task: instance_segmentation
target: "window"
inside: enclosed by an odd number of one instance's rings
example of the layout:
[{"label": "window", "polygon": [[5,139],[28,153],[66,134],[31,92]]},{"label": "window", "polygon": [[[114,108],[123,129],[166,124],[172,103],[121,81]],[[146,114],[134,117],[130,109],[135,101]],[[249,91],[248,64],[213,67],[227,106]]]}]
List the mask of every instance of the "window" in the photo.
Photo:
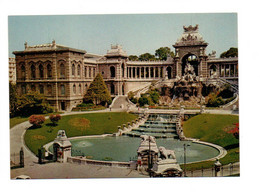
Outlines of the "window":
[{"label": "window", "polygon": [[35,79],[36,78],[35,67],[32,63],[31,68],[31,79]]},{"label": "window", "polygon": [[74,83],[73,88],[73,93],[76,94],[76,85]]},{"label": "window", "polygon": [[115,68],[116,67],[112,66],[110,68],[110,77],[113,78],[115,77]]},{"label": "window", "polygon": [[21,67],[21,78],[24,80],[26,76],[25,71],[25,66],[23,64]]},{"label": "window", "polygon": [[61,95],[65,95],[65,85],[61,85]]},{"label": "window", "polygon": [[82,92],[81,88],[81,84],[79,84],[79,94],[83,93]]},{"label": "window", "polygon": [[77,68],[77,75],[80,76],[81,70],[80,69],[80,65],[78,65]]},{"label": "window", "polygon": [[36,89],[35,85],[31,85],[31,91],[35,92],[36,90]]},{"label": "window", "polygon": [[61,63],[60,66],[60,78],[65,78],[65,67],[63,63]]},{"label": "window", "polygon": [[52,87],[53,86],[49,85],[47,87],[47,94],[50,95],[52,94]]},{"label": "window", "polygon": [[23,85],[21,87],[22,94],[26,94],[26,87],[27,86]]},{"label": "window", "polygon": [[40,64],[39,67],[39,76],[42,80],[44,77],[44,70],[42,64]]},{"label": "window", "polygon": [[43,85],[39,85],[39,88],[40,94],[44,94],[44,86]]},{"label": "window", "polygon": [[52,77],[52,68],[50,64],[48,64],[47,67],[47,77],[50,78]]},{"label": "window", "polygon": [[89,67],[89,78],[93,77],[91,75],[91,67]]},{"label": "window", "polygon": [[83,68],[85,69],[84,72],[85,74],[84,75],[86,79],[87,75],[87,67]]},{"label": "window", "polygon": [[75,66],[76,65],[72,64],[72,76],[75,76]]}]

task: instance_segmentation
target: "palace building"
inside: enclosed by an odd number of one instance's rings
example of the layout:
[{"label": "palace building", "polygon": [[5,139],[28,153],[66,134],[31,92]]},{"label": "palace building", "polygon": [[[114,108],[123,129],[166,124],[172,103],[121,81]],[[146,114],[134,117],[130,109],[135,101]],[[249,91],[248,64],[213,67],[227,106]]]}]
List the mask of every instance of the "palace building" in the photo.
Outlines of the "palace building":
[{"label": "palace building", "polygon": [[78,104],[82,103],[84,95],[88,87],[93,80],[97,73],[101,74],[110,92],[112,97],[120,95],[127,95],[128,92],[132,91],[138,94],[147,90],[151,84],[164,85],[171,86],[183,76],[185,67],[188,63],[192,66],[196,75],[203,84],[213,84],[220,81],[227,82],[238,85],[238,58],[216,58],[215,51],[207,55],[206,50],[208,44],[198,32],[198,25],[194,26],[183,27],[184,31],[180,38],[176,42],[173,46],[175,49],[175,55],[173,58],[169,56],[166,61],[130,61],[127,54],[120,45],[112,45],[110,50],[104,55],[90,54],[85,51],[64,46],[58,44],[54,41],[50,44],[30,46],[25,43],[25,49],[22,51],[14,51],[16,67],[16,80],[19,96],[31,90],[38,91],[46,96],[49,103],[59,111],[69,111]]}]

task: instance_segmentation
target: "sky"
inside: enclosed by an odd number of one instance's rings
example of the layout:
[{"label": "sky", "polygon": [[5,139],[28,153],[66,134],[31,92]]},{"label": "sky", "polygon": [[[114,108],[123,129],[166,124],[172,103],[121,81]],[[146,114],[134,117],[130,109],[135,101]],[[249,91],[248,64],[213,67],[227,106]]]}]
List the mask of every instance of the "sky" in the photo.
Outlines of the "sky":
[{"label": "sky", "polygon": [[103,55],[109,50],[112,44],[121,44],[128,55],[139,55],[148,52],[154,55],[156,49],[167,46],[174,50],[172,46],[183,33],[183,25],[187,26],[199,24],[199,32],[203,37],[205,41],[209,44],[207,48],[207,53],[211,53],[212,49],[216,51],[218,56],[223,52],[227,50],[231,47],[238,47],[237,18],[237,13],[200,13],[184,14],[123,14],[91,15],[62,15],[8,16],[9,57],[14,57],[12,51],[20,51],[24,50],[24,43],[26,42],[31,45],[51,43],[53,39],[58,44],[85,50],[89,53],[99,54]]}]

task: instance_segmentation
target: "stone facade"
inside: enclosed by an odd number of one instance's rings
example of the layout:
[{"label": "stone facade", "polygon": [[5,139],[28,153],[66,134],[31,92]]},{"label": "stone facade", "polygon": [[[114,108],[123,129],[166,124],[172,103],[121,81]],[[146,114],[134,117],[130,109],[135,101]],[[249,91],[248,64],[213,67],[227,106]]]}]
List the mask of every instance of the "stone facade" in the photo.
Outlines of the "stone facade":
[{"label": "stone facade", "polygon": [[16,83],[16,67],[15,58],[9,58],[9,81],[14,84]]},{"label": "stone facade", "polygon": [[206,50],[207,44],[198,31],[198,25],[195,26],[183,27],[184,31],[180,38],[176,42],[173,46],[175,49],[175,58],[168,57],[166,61],[129,61],[127,54],[120,45],[112,45],[110,50],[103,56],[94,54],[86,53],[86,51],[72,48],[56,44],[55,41],[49,44],[29,46],[25,42],[25,50],[12,52],[15,54],[18,92],[20,95],[30,90],[37,90],[45,95],[50,103],[58,110],[70,111],[75,106],[83,101],[83,97],[89,85],[97,73],[101,73],[110,93],[112,97],[119,95],[127,95],[128,92],[137,90],[148,86],[153,82],[160,82],[161,85],[171,85],[178,80],[183,75],[186,64],[189,63],[193,66],[194,70],[200,81],[205,83],[212,79],[221,78],[238,83],[238,58],[216,58],[214,53],[207,55]]}]

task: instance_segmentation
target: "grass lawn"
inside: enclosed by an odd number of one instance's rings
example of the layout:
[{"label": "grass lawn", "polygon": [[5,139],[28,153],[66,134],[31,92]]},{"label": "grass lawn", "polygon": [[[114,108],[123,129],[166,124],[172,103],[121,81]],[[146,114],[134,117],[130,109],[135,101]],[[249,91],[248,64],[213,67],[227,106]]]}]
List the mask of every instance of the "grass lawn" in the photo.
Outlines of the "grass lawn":
[{"label": "grass lawn", "polygon": [[[29,115],[28,117],[24,117],[19,116],[11,118],[10,118],[9,122],[10,120],[10,129],[18,124],[20,124],[21,123],[29,120]],[[47,116],[51,114],[62,114],[62,112],[56,112],[58,113],[53,113],[43,114],[41,115]]]},{"label": "grass lawn", "polygon": [[30,117],[21,117],[20,116],[16,117],[10,118],[10,129],[16,125],[29,120],[27,119]]},{"label": "grass lawn", "polygon": [[[203,114],[192,117],[183,124],[184,133],[186,137],[190,137],[200,139],[200,140],[212,143],[217,144],[227,149],[227,155],[219,161],[224,165],[231,163],[238,162],[239,160],[239,140],[234,137],[232,134],[226,132],[230,130],[236,126],[234,124],[239,122],[239,117],[234,115],[220,115],[206,114]],[[186,166],[187,170],[194,170],[204,168],[210,168],[214,166],[214,161],[205,161],[200,163],[188,164]]]},{"label": "grass lawn", "polygon": [[184,122],[183,127],[185,136],[199,139],[203,141],[211,142],[212,143],[217,144],[225,148],[225,147],[239,143],[239,140],[234,137],[233,134],[228,133],[226,132],[232,129],[232,128],[236,128],[234,124],[239,122],[239,117],[234,115],[224,115],[206,114],[202,114],[193,117],[188,120]]},{"label": "grass lawn", "polygon": [[47,143],[52,141],[56,138],[58,130],[65,130],[67,137],[83,136],[88,135],[97,135],[113,133],[118,131],[118,126],[122,125],[133,120],[137,118],[137,115],[126,113],[125,112],[115,113],[100,113],[86,114],[74,115],[62,116],[61,120],[59,121],[57,126],[53,126],[49,119],[45,121],[41,128],[30,128],[26,131],[25,138],[25,143],[36,155],[39,148]]}]

